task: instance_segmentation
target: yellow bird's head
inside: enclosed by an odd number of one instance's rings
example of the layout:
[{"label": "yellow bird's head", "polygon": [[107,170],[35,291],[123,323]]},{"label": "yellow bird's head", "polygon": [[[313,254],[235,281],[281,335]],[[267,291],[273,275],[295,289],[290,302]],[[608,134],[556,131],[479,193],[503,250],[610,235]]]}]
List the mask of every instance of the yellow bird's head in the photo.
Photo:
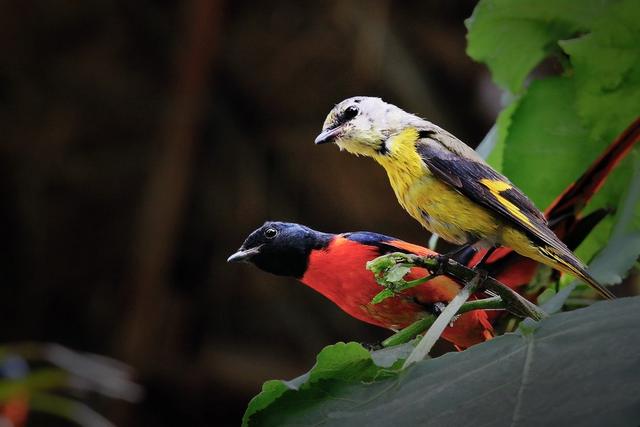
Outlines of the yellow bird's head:
[{"label": "yellow bird's head", "polygon": [[408,113],[394,105],[384,102],[381,98],[357,96],[345,100],[336,105],[328,115],[323,125],[322,131],[315,140],[315,144],[335,143],[341,150],[345,150],[353,154],[373,157],[377,155],[386,154],[390,149],[388,142],[389,138],[407,128],[418,125],[425,122],[418,117]]}]

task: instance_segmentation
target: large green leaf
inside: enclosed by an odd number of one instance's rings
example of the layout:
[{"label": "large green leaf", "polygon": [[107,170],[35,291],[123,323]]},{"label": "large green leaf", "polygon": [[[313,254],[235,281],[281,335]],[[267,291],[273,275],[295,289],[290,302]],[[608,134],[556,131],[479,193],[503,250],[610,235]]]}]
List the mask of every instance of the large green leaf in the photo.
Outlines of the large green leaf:
[{"label": "large green leaf", "polygon": [[640,231],[631,231],[640,228],[639,214],[640,210],[640,158],[635,158],[636,170],[628,187],[626,196],[618,208],[617,221],[607,244],[598,254],[590,265],[591,273],[601,284],[619,284],[637,260],[640,249]]},{"label": "large green leaf", "polygon": [[479,3],[472,16],[466,22],[468,29],[468,42],[467,53],[473,58],[488,65],[496,82],[504,88],[514,93],[521,90],[524,80],[534,67],[542,61],[549,53],[559,49],[557,42],[589,29],[591,24],[611,1],[593,0],[528,0],[524,1],[502,0],[484,0]]},{"label": "large green leaf", "polygon": [[[521,92],[519,98],[503,110],[497,122],[498,138],[495,148],[488,159],[493,166],[501,170],[529,196],[539,208],[544,208],[568,185],[577,178],[640,113],[640,8],[636,0],[577,1],[567,0],[523,0],[515,2],[506,0],[482,0],[469,21],[469,55],[488,64],[496,81],[508,90]],[[633,172],[632,159],[625,159],[586,209],[585,214],[603,207],[613,209],[621,205]],[[561,50],[568,56],[564,75],[533,81],[524,93],[522,86],[525,78],[540,60]],[[592,259],[610,240],[612,231],[619,218],[610,217],[601,222],[576,252],[584,260]],[[626,256],[633,261],[640,253],[637,243],[619,238],[616,246],[630,249]],[[640,231],[640,206],[635,206],[627,228],[629,234]],[[621,267],[614,271],[604,271],[603,277],[614,278],[624,273]]]},{"label": "large green leaf", "polygon": [[[249,421],[255,422],[256,414],[261,414],[268,409],[277,425],[278,419],[284,420],[296,415],[303,417],[305,413],[313,408],[317,402],[327,398],[331,388],[336,387],[341,387],[351,384],[369,383],[393,375],[394,371],[388,369],[402,358],[406,358],[412,349],[411,345],[404,345],[375,352],[373,356],[358,343],[339,343],[327,347],[318,354],[316,365],[306,374],[289,382],[274,380],[264,383],[261,393],[252,399],[243,419],[243,425],[248,425]],[[293,393],[297,396],[293,402],[289,402],[289,397]],[[329,388],[325,390],[325,383]],[[284,410],[280,409],[284,404]]]},{"label": "large green leaf", "polygon": [[576,83],[577,109],[582,120],[589,128],[594,139],[611,141],[640,114],[640,49],[639,45],[640,35],[640,6],[636,0],[625,0],[612,3],[605,13],[600,13],[591,25],[589,33],[575,39],[560,42],[561,47],[569,56]]},{"label": "large green leaf", "polygon": [[[593,138],[589,127],[585,126],[580,119],[575,103],[576,93],[576,80],[568,77],[555,77],[533,82],[527,91],[511,110],[507,109],[503,114],[509,114],[508,134],[502,146],[495,147],[502,150],[499,156],[503,172],[530,197],[539,208],[545,208],[572,182],[577,179],[612,141]],[[614,209],[621,205],[633,174],[633,153],[612,172],[605,185],[590,203],[585,213],[601,208]],[[577,252],[582,259],[589,260],[607,243],[617,217],[613,215],[602,221],[581,246]],[[640,230],[640,208],[636,207],[628,231]]]},{"label": "large green leaf", "polygon": [[562,77],[556,77],[533,82],[511,113],[508,133],[502,155],[502,171],[531,198],[538,207],[543,208],[550,204],[566,187],[580,175],[608,144],[604,141],[592,141],[589,137],[589,130],[581,124],[574,106],[575,86],[573,79]]},{"label": "large green leaf", "polygon": [[[533,426],[541,425],[622,426],[635,425],[640,418],[640,331],[637,326],[640,297],[595,303],[592,307],[571,312],[557,314],[541,322],[528,335],[508,334],[458,353],[450,353],[440,357],[419,362],[400,372],[378,367],[364,349],[353,343],[331,346],[322,351],[317,364],[302,384],[293,387],[280,381],[277,392],[273,394],[274,382],[251,402],[244,419],[245,425],[267,426],[320,425],[427,426],[490,425]],[[265,401],[266,394],[271,394],[268,405],[255,403]]]},{"label": "large green leaf", "polygon": [[501,111],[496,121],[495,128],[496,140],[492,150],[486,158],[487,162],[492,165],[496,170],[503,170],[503,159],[505,143],[511,123],[513,113],[518,106],[519,102],[516,98],[508,106]]}]

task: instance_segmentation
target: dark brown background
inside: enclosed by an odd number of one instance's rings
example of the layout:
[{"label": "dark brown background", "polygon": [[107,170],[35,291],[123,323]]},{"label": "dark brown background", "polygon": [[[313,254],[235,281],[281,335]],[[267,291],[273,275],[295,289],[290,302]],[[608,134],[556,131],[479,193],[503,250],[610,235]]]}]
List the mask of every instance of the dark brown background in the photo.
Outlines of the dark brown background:
[{"label": "dark brown background", "polygon": [[300,222],[324,231],[374,230],[424,244],[429,236],[398,207],[382,169],[370,161],[339,153],[335,147],[312,145],[328,110],[341,99],[355,95],[377,95],[436,122],[475,146],[492,124],[500,98],[483,67],[466,58],[464,19],[470,15],[475,2],[423,1],[233,2],[185,1],[25,1],[3,1],[0,7],[0,127],[2,134],[0,165],[0,230],[3,250],[0,268],[1,341],[50,340],[76,349],[110,355],[135,366],[148,397],[140,405],[114,404],[98,399],[91,405],[119,424],[155,426],[237,424],[247,403],[266,379],[295,377],[307,370],[322,347],[340,340],[376,341],[387,333],[351,319],[321,297],[290,279],[269,276],[247,265],[228,265],[224,262],[249,232],[269,219]]}]

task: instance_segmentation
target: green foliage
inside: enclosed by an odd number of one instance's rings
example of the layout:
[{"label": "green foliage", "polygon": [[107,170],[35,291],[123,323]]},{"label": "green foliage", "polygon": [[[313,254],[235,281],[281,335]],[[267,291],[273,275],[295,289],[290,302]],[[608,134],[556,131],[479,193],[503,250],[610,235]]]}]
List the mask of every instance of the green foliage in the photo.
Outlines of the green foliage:
[{"label": "green foliage", "polygon": [[[266,413],[271,414],[269,424],[276,425],[283,425],[294,417],[307,418],[318,404],[332,399],[333,393],[340,393],[345,388],[357,388],[362,384],[372,383],[395,375],[398,368],[399,357],[406,357],[406,347],[401,346],[383,351],[383,362],[376,363],[369,352],[357,343],[339,343],[327,347],[318,354],[316,364],[311,371],[293,382],[269,381],[263,385],[262,392],[251,401],[243,419],[243,425],[262,424],[258,419]],[[345,402],[345,407],[349,406],[349,402]]]},{"label": "green foliage", "polygon": [[[471,57],[488,65],[496,82],[505,89],[519,95],[501,114],[498,120],[498,134],[496,147],[487,160],[504,173],[541,207],[549,205],[562,190],[579,176],[589,165],[640,113],[640,49],[637,42],[640,38],[640,8],[635,0],[588,0],[584,1],[564,0],[527,1],[483,0],[479,4],[468,22],[468,52]],[[622,204],[634,170],[632,154],[614,171],[605,185],[590,204],[585,213],[602,207],[617,208]],[[588,260],[605,247],[620,216],[619,211],[615,216],[605,219],[579,248],[577,252],[581,258]],[[563,75],[538,79],[525,86],[526,78],[541,61],[554,58],[562,67]],[[627,231],[640,230],[640,204],[635,204],[631,218],[626,220]],[[640,253],[640,244],[627,240],[623,246],[617,241],[617,248],[624,247],[630,258],[635,259]],[[617,265],[617,270],[602,275],[605,279],[620,278],[632,264],[625,262]]]},{"label": "green foliage", "polygon": [[80,354],[55,344],[26,343],[0,346],[0,367],[4,376],[0,381],[0,406],[15,401],[24,402],[29,412],[34,411],[56,416],[82,426],[97,426],[108,427],[114,425],[77,398],[88,392],[92,392],[113,398],[117,398],[135,402],[141,397],[141,388],[130,380],[130,372],[125,366],[106,357],[89,354]]},{"label": "green foliage", "polygon": [[244,425],[277,426],[308,425],[410,425],[439,426],[475,424],[481,425],[625,425],[628,421],[640,419],[640,373],[636,368],[640,360],[637,344],[640,340],[640,331],[635,326],[640,308],[640,297],[601,302],[585,309],[557,314],[527,328],[527,334],[508,334],[467,350],[419,362],[401,372],[388,367],[399,362],[397,358],[406,357],[406,350],[398,350],[394,357],[387,357],[383,366],[376,361],[376,352],[372,355],[355,343],[340,343],[326,348],[320,353],[316,366],[296,386],[280,381],[270,381],[250,404],[243,421]]},{"label": "green foliage", "polygon": [[501,86],[515,93],[520,91],[526,78],[534,67],[550,54],[558,51],[557,41],[571,37],[581,32],[585,32],[602,12],[602,8],[615,1],[587,0],[578,1],[572,0],[550,0],[538,1],[486,0],[480,2],[466,23],[468,28],[468,46],[467,53],[476,60],[487,64],[495,81]]},{"label": "green foliage", "polygon": [[[292,381],[269,381],[249,405],[242,425],[419,425],[588,425],[625,425],[640,418],[640,382],[637,317],[640,307],[640,297],[597,303],[584,309],[559,314],[573,290],[582,286],[566,280],[559,291],[549,290],[539,298],[546,312],[557,313],[537,323],[529,319],[521,323],[517,333],[504,335],[459,353],[450,353],[399,369],[413,347],[408,344],[370,353],[356,343],[341,343],[324,348],[311,372]],[[640,113],[640,8],[636,0],[481,0],[468,22],[468,55],[487,64],[496,83],[513,95],[511,103],[503,110],[483,148],[494,146],[487,160],[525,191],[540,208],[548,205],[595,160]],[[618,166],[584,213],[604,207],[615,208],[615,214],[604,220],[578,249],[578,256],[592,260],[592,274],[604,283],[618,283],[640,255],[640,154],[637,148]],[[368,265],[384,289],[376,298],[378,302],[413,284],[402,279],[410,268],[399,259],[377,259]],[[529,78],[536,67],[545,60],[557,63],[561,73],[548,77]],[[411,325],[417,330],[430,323]]]},{"label": "green foliage", "polygon": [[640,156],[635,161],[635,172],[625,196],[618,208],[617,222],[611,233],[609,241],[605,247],[595,258],[590,266],[592,274],[602,283],[620,283],[627,272],[637,261],[640,245],[640,231],[634,231],[638,223],[637,216],[637,208],[640,204]]},{"label": "green foliage", "polygon": [[405,290],[426,282],[429,278],[421,278],[410,281],[405,281],[404,276],[410,271],[413,266],[411,262],[406,262],[406,256],[400,252],[379,257],[366,263],[366,268],[374,274],[376,281],[383,289],[372,300],[372,304],[377,304]]}]

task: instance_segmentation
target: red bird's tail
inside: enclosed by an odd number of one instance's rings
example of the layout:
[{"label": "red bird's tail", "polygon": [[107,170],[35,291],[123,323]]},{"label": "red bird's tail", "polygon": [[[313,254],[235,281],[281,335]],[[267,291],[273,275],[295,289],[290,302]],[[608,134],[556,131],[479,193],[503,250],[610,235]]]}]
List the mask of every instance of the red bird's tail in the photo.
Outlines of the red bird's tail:
[{"label": "red bird's tail", "polygon": [[611,172],[628,153],[636,142],[640,139],[640,118],[638,118],[626,129],[588,169],[585,173],[559,195],[550,206],[546,209],[545,214],[550,222],[557,222],[568,216],[577,216],[594,194],[598,192]]}]

